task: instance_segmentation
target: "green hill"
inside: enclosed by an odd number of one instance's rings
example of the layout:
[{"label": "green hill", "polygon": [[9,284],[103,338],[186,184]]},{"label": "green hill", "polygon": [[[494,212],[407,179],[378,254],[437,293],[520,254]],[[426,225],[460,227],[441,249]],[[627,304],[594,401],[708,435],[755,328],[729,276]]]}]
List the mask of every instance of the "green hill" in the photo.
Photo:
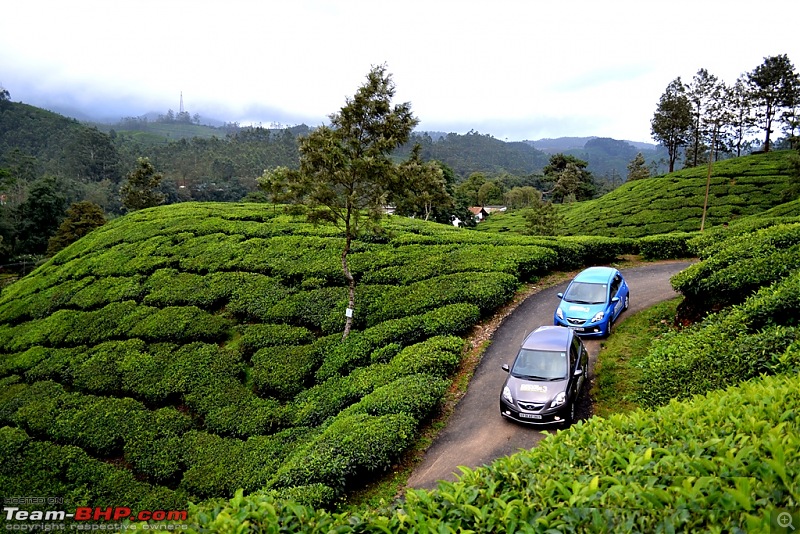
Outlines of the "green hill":
[{"label": "green hill", "polygon": [[350,264],[358,283],[354,333],[340,341],[348,297],[339,259],[344,239],[334,226],[314,226],[262,204],[184,203],[137,212],[114,220],[65,249],[28,276],[5,289],[0,300],[0,427],[8,426],[0,436],[0,485],[27,495],[54,494],[71,502],[102,503],[121,502],[142,508],[181,509],[187,501],[229,496],[238,488],[273,491],[312,502],[330,502],[389,469],[436,410],[462,354],[463,340],[458,336],[513,297],[518,285],[552,269],[571,269],[631,251],[632,242],[610,238],[562,239],[502,238],[394,216],[386,221],[386,234],[365,236],[354,245]]},{"label": "green hill", "polygon": [[[695,231],[700,229],[707,177],[707,166],[673,172],[665,176],[629,182],[600,198],[558,207],[564,218],[563,232],[567,234],[585,234],[627,237],[637,237],[681,231]],[[787,160],[794,151],[778,151],[716,162],[713,167],[706,222],[706,227],[728,223],[741,217],[761,213],[785,202],[784,193],[791,181],[791,171]],[[519,211],[502,214],[494,214],[478,225],[478,230],[490,232],[524,232],[524,221]]]},{"label": "green hill", "polygon": [[97,129],[109,134],[112,130],[118,135],[126,137],[144,146],[150,146],[164,144],[174,141],[193,138],[210,139],[214,137],[226,138],[226,131],[219,128],[199,124],[175,122],[140,122],[128,123],[124,122],[116,124],[96,124]]},{"label": "green hill", "polygon": [[9,168],[16,179],[31,180],[46,173],[55,175],[74,174],[82,179],[97,180],[107,179],[114,180],[119,179],[118,158],[107,136],[95,129],[84,125],[73,119],[29,105],[4,101],[0,107],[0,168]]},{"label": "green hill", "polygon": [[[343,239],[336,227],[312,225],[267,206],[250,204],[188,203],[140,211],[112,221],[59,253],[30,275],[5,289],[0,299],[0,485],[27,495],[58,495],[67,505],[108,506],[119,502],[136,509],[181,510],[192,500],[191,529],[221,532],[267,526],[293,532],[480,531],[738,530],[765,531],[779,510],[795,506],[798,475],[797,374],[800,345],[797,262],[800,224],[775,218],[720,227],[689,242],[702,261],[673,282],[688,298],[726,308],[690,329],[658,339],[643,371],[648,396],[640,401],[656,409],[580,423],[547,439],[534,450],[502,459],[431,491],[414,491],[390,508],[336,513],[287,503],[286,499],[326,506],[390,469],[437,410],[462,355],[464,332],[511,298],[519,284],[551,270],[571,270],[637,250],[639,239],[603,237],[538,238],[481,233],[397,217],[387,218],[385,233],[364,235],[352,249],[352,270],[359,280],[355,331],[342,343],[339,335],[347,302],[339,256]],[[250,495],[223,502],[241,488]],[[785,375],[748,381],[763,374]]]}]

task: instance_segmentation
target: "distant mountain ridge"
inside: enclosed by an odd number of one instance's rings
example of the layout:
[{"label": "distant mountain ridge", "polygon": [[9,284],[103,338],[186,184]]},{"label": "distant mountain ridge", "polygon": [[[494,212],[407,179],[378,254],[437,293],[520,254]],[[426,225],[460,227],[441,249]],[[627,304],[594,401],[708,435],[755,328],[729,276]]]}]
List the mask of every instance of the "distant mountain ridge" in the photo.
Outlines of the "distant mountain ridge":
[{"label": "distant mountain ridge", "polygon": [[[513,141],[509,142],[519,142],[531,145],[538,150],[550,154],[584,149],[586,143],[600,136],[568,137],[544,138],[533,140]],[[112,118],[110,113],[104,113],[94,114],[73,106],[59,105],[53,105],[46,108],[51,111],[82,122],[93,124],[103,130],[122,122],[125,117]],[[206,116],[200,116],[200,124],[216,128],[235,123],[235,121],[226,121]],[[637,149],[645,151],[658,149],[658,144],[646,143],[627,140],[623,140]],[[446,137],[451,132],[439,131],[416,131],[417,134],[430,136],[434,142]],[[146,118],[152,122],[156,121],[163,113],[152,111],[136,116],[138,118]]]},{"label": "distant mountain ridge", "polygon": [[[544,138],[536,140],[528,140],[524,141],[539,150],[550,154],[574,150],[580,150],[584,149],[587,142],[599,138],[598,136],[591,136],[587,137],[572,137]],[[639,150],[657,150],[658,144],[639,142],[627,140],[622,140]]]}]

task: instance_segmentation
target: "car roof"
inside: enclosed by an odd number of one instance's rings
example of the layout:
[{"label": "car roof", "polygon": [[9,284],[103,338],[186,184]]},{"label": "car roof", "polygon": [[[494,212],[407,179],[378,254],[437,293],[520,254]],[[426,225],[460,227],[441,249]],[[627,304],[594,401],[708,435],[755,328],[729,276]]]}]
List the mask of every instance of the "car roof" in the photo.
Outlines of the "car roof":
[{"label": "car roof", "polygon": [[611,278],[617,273],[617,269],[610,267],[590,267],[579,273],[574,279],[575,281],[589,283],[608,283]]},{"label": "car roof", "polygon": [[564,351],[569,347],[573,334],[572,330],[566,327],[560,326],[541,326],[526,336],[521,348],[530,349],[552,351]]}]

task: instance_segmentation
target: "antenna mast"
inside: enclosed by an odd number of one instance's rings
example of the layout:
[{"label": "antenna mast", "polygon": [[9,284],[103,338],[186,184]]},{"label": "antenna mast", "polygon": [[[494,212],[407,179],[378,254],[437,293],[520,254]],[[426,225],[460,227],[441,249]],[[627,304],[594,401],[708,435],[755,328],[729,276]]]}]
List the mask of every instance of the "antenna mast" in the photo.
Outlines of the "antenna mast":
[{"label": "antenna mast", "polygon": [[180,95],[180,100],[179,113],[182,114],[184,113],[184,108],[182,92],[181,90]]}]

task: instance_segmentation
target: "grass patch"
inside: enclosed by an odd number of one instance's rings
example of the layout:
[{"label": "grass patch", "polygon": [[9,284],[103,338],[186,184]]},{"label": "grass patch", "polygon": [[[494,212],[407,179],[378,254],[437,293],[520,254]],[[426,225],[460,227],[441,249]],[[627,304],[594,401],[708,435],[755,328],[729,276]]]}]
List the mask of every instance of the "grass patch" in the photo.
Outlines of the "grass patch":
[{"label": "grass patch", "polygon": [[673,324],[677,307],[683,297],[679,297],[660,303],[648,309],[630,316],[615,329],[615,334],[608,339],[599,353],[591,395],[594,401],[594,414],[604,418],[616,413],[629,412],[639,407],[634,401],[638,389],[641,370],[637,364],[647,355],[653,340],[674,328]]}]

